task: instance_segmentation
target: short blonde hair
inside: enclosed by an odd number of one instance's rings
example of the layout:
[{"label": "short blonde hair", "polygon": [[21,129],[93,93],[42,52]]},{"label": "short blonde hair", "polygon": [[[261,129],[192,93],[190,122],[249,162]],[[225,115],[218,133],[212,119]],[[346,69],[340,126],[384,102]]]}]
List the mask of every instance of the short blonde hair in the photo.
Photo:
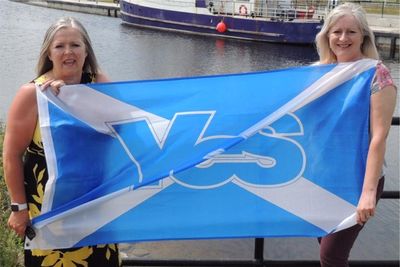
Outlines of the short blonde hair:
[{"label": "short blonde hair", "polygon": [[61,29],[69,27],[76,29],[80,32],[81,36],[86,48],[87,56],[84,63],[83,70],[85,72],[89,72],[93,74],[97,74],[99,72],[99,68],[97,60],[92,47],[91,41],[88,34],[86,30],[80,22],[74,18],[70,17],[66,17],[60,19],[56,22],[50,26],[45,35],[42,45],[38,62],[36,69],[37,73],[37,76],[40,76],[47,72],[53,68],[53,64],[49,57],[49,48],[53,40],[56,33]]},{"label": "short blonde hair", "polygon": [[320,59],[320,63],[327,64],[332,63],[336,63],[337,59],[335,55],[332,51],[329,46],[329,38],[328,36],[330,28],[341,18],[346,15],[352,15],[358,23],[358,25],[364,36],[364,38],[361,47],[361,51],[364,56],[370,58],[379,60],[379,55],[377,49],[375,45],[375,38],[373,33],[369,26],[366,18],[366,14],[363,8],[359,5],[352,3],[345,3],[338,6],[331,11],[326,18],[321,30],[316,37],[316,43],[317,49]]}]

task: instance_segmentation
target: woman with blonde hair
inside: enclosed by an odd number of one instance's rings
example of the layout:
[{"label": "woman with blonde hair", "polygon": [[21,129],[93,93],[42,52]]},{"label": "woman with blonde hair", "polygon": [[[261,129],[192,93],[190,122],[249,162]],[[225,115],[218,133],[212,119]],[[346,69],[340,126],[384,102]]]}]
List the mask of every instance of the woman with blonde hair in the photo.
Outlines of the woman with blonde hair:
[{"label": "woman with blonde hair", "polygon": [[375,43],[375,38],[373,33],[370,27],[369,27],[364,9],[360,6],[352,3],[345,3],[334,8],[331,12],[327,17],[321,30],[316,37],[316,42],[317,48],[320,58],[320,63],[323,64],[336,63],[337,61],[336,55],[332,51],[329,46],[329,38],[328,34],[331,27],[334,24],[341,18],[345,15],[349,15],[353,16],[363,37],[363,41],[361,47],[361,51],[363,55],[367,58],[375,59],[379,60],[379,55]]},{"label": "woman with blonde hair", "polygon": [[[376,73],[370,88],[370,139],[363,184],[360,198],[357,207],[357,224],[349,228],[318,239],[320,246],[320,261],[322,267],[347,267],[351,249],[359,233],[367,221],[375,215],[377,202],[383,192],[384,178],[384,159],[387,135],[389,131],[396,102],[396,88],[388,70],[380,61],[376,68]],[[321,31],[316,37],[317,50],[320,58],[319,63],[324,64],[353,62],[365,58],[380,59],[375,45],[374,36],[368,25],[365,12],[361,6],[351,3],[344,3],[333,9],[327,17]]]},{"label": "woman with blonde hair", "polygon": [[[8,222],[9,227],[24,239],[30,224],[30,220],[40,214],[45,187],[48,180],[48,173],[38,120],[38,105],[36,97],[36,84],[44,89],[50,87],[58,94],[61,85],[97,82],[106,82],[110,80],[100,70],[88,35],[82,24],[72,18],[62,18],[51,26],[47,31],[43,42],[37,66],[37,78],[33,81],[21,86],[16,95],[8,112],[3,150],[3,162],[5,179],[11,200],[11,212]],[[107,266],[114,267],[120,265],[118,247],[114,244],[50,250],[25,250],[25,266]]]}]

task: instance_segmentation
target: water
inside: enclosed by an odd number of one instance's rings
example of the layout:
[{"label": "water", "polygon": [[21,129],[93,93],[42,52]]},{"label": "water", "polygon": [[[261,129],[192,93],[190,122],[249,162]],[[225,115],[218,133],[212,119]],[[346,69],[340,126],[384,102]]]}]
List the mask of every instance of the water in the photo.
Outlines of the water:
[{"label": "water", "polygon": [[[89,31],[96,53],[104,71],[115,81],[232,73],[275,69],[310,64],[318,59],[314,47],[295,46],[226,40],[138,29],[121,24],[121,19],[44,8],[18,3],[0,0],[0,72],[2,80],[2,87],[0,91],[0,121],[4,121],[8,108],[17,89],[23,84],[35,78],[35,66],[44,33],[52,22],[63,16],[73,16],[79,19]],[[253,257],[254,241],[250,239],[231,240],[182,241],[133,244],[123,246],[123,251],[130,256],[157,258],[211,259],[247,259]],[[357,241],[350,258],[358,260],[364,259],[377,260],[399,260],[399,200],[381,200],[376,218],[369,222]],[[318,246],[315,239],[303,238],[266,239],[264,258],[281,260],[296,259],[305,259],[310,260],[318,258]],[[389,167],[386,190],[399,190],[399,127],[393,127],[390,134],[387,155]],[[394,62],[385,62],[391,70],[398,86],[399,84],[399,64]],[[395,113],[399,117],[399,106]]]}]

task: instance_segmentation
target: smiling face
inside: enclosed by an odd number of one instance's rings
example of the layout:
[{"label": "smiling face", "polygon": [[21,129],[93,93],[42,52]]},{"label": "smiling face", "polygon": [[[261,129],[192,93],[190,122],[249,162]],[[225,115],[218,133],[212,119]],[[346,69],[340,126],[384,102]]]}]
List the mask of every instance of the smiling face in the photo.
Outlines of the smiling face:
[{"label": "smiling face", "polygon": [[363,58],[361,47],[364,37],[362,32],[356,19],[351,15],[344,15],[335,22],[331,27],[328,33],[329,46],[331,50],[335,55],[337,59],[337,62],[348,62],[357,60]]},{"label": "smiling face", "polygon": [[53,65],[53,74],[56,79],[62,79],[66,81],[73,81],[79,83],[87,54],[86,47],[81,34],[78,30],[72,27],[66,27],[57,31],[50,45],[48,53],[48,58],[52,61]]}]

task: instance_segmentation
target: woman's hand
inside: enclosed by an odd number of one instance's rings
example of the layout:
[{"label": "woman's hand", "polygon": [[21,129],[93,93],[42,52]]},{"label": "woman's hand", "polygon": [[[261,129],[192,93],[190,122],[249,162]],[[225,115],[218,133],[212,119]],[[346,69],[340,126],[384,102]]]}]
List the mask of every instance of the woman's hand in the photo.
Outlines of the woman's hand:
[{"label": "woman's hand", "polygon": [[368,219],[369,219],[375,215],[376,201],[376,192],[372,191],[368,192],[364,192],[361,194],[359,202],[357,208],[357,224],[362,225],[368,221]]},{"label": "woman's hand", "polygon": [[24,238],[25,234],[26,227],[31,224],[30,223],[29,214],[28,210],[21,210],[23,211],[11,212],[8,222],[8,226],[16,232],[16,234],[22,238]]},{"label": "woman's hand", "polygon": [[48,80],[41,86],[41,90],[43,91],[50,87],[55,95],[58,95],[60,92],[60,88],[65,85],[66,85],[64,81],[63,80],[59,80],[51,79],[49,80]]}]

